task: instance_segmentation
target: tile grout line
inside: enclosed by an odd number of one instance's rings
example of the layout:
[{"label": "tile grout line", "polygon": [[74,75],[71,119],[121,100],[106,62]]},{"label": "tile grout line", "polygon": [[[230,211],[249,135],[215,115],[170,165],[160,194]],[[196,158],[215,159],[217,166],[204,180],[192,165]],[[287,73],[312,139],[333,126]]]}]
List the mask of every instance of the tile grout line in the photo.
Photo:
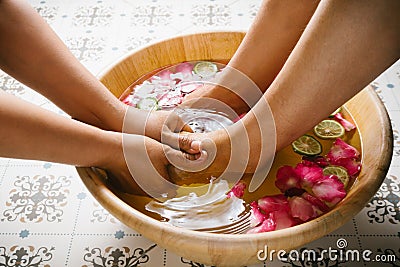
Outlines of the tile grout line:
[{"label": "tile grout line", "polygon": [[[355,218],[352,219],[354,228],[357,241],[360,251],[362,251],[362,247],[361,240],[359,235],[357,223]],[[366,263],[363,259],[363,265],[366,266]]]},{"label": "tile grout line", "polygon": [[166,265],[167,263],[167,251],[168,250],[164,249],[163,254],[163,266],[168,266]]},{"label": "tile grout line", "polygon": [[65,266],[68,266],[69,260],[70,260],[71,252],[72,247],[75,235],[78,219],[79,216],[82,203],[82,200],[79,200],[79,202],[76,214],[74,225],[72,230],[71,237],[68,247],[66,259],[65,264]]},{"label": "tile grout line", "polygon": [[5,177],[6,172],[9,166],[9,164],[10,160],[7,160],[9,161],[5,164],[3,173],[0,178],[0,186],[1,186]]}]

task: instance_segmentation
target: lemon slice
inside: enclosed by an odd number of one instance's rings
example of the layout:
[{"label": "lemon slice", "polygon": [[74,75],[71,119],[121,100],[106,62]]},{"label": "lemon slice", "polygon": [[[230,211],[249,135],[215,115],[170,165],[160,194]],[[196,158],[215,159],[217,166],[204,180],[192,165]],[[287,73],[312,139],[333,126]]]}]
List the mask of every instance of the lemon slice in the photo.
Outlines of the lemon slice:
[{"label": "lemon slice", "polygon": [[292,147],[294,151],[295,152],[302,155],[310,156],[314,156],[320,154],[322,151],[322,147],[319,141],[317,140],[313,137],[309,135],[303,135],[292,143]]},{"label": "lemon slice", "polygon": [[344,127],[338,122],[334,120],[324,120],[314,127],[314,132],[319,138],[326,139],[332,139],[341,137],[344,135],[345,131]]},{"label": "lemon slice", "polygon": [[342,183],[343,183],[345,188],[347,187],[349,180],[349,176],[346,169],[340,166],[328,166],[323,169],[323,174],[326,175],[333,175],[337,176]]},{"label": "lemon slice", "polygon": [[218,70],[217,65],[211,62],[203,61],[201,61],[196,64],[193,69],[194,73],[200,76],[201,77],[205,78],[214,76],[217,72]]}]

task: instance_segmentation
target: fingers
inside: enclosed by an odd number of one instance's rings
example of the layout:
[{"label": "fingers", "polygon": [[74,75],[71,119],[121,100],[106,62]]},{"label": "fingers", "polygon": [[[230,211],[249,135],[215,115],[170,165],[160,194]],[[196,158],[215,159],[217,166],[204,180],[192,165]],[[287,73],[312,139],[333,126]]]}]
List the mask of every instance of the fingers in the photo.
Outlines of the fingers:
[{"label": "fingers", "polygon": [[164,113],[165,115],[164,125],[163,130],[169,130],[173,132],[178,133],[182,131],[188,132],[192,133],[193,131],[181,118],[180,116],[173,111],[171,112],[161,111],[157,111],[161,114]]},{"label": "fingers", "polygon": [[195,154],[190,154],[171,148],[170,146],[164,145],[164,151],[168,161],[175,167],[185,171],[192,172],[198,172],[203,170],[210,166],[213,161],[214,161],[216,153],[216,149],[215,145],[212,141],[208,139],[202,140],[201,145],[197,144],[201,141],[194,141],[189,138],[182,138],[179,140],[184,140],[184,145],[188,148],[190,143],[190,147],[198,145],[199,152]]},{"label": "fingers", "polygon": [[201,141],[195,139],[189,134],[180,134],[169,132],[163,132],[161,139],[161,143],[168,145],[173,148],[177,150],[181,150],[190,154],[196,154],[201,152]]},{"label": "fingers", "polygon": [[179,148],[180,149],[188,153],[192,154],[196,154],[201,152],[201,141],[197,140],[195,140],[187,134],[180,134],[175,138],[178,138]]}]

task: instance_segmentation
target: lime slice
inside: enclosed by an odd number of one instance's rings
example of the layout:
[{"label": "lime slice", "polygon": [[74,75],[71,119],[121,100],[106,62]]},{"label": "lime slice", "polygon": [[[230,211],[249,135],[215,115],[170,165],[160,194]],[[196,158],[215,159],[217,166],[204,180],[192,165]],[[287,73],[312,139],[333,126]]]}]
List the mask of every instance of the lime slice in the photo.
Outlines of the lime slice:
[{"label": "lime slice", "polygon": [[345,188],[347,187],[349,180],[349,176],[346,169],[340,166],[328,166],[323,169],[323,174],[326,175],[333,175],[337,176],[342,183],[343,183]]},{"label": "lime slice", "polygon": [[326,139],[330,139],[342,137],[344,135],[345,131],[344,127],[338,122],[334,120],[324,120],[314,127],[314,132],[319,138]]},{"label": "lime slice", "polygon": [[334,117],[335,115],[336,114],[342,111],[342,107],[337,108],[333,113],[331,113],[329,117]]},{"label": "lime slice", "polygon": [[216,64],[212,63],[213,62],[201,61],[203,62],[198,62],[194,67],[193,69],[194,73],[204,78],[213,76],[217,73],[218,69]]},{"label": "lime slice", "polygon": [[319,141],[317,140],[313,137],[309,135],[303,135],[292,143],[292,147],[294,151],[295,152],[302,155],[310,156],[314,156],[320,154],[322,151],[322,147]]},{"label": "lime slice", "polygon": [[137,103],[137,108],[144,110],[155,110],[159,109],[158,102],[156,98],[152,97],[148,97],[141,100]]}]

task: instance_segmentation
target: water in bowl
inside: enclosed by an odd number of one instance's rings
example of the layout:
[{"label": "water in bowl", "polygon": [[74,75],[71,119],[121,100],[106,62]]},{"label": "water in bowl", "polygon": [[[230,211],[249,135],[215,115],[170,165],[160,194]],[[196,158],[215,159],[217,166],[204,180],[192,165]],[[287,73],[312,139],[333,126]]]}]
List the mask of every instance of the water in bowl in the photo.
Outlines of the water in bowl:
[{"label": "water in bowl", "polygon": [[[266,195],[273,195],[281,193],[275,185],[275,179],[278,168],[284,165],[294,166],[301,161],[302,156],[294,152],[290,145],[276,154],[273,165],[264,183],[254,192],[245,191],[243,198],[229,198],[225,195],[233,185],[223,180],[216,180],[209,174],[201,180],[197,178],[180,180],[181,187],[178,191],[176,197],[161,203],[147,197],[126,194],[115,192],[126,202],[143,213],[160,221],[184,228],[215,233],[244,233],[249,229],[250,203],[257,200]],[[198,76],[192,77],[185,72],[176,74],[178,64],[145,75],[146,79],[140,79],[130,87],[122,100],[126,103],[134,106],[143,99],[150,97],[157,99],[149,109],[169,109],[174,108],[182,101],[182,97],[177,90],[179,83],[194,84],[201,84],[210,80],[210,75],[201,80]],[[232,115],[207,109],[179,108],[177,112],[186,123],[197,133],[203,133],[221,129],[233,124]],[[358,130],[348,132],[341,138],[361,152],[361,142]],[[142,94],[135,98],[134,91],[142,85],[153,81],[162,86],[154,91],[149,90],[147,94]],[[326,154],[332,145],[333,139],[319,139],[323,149],[322,155]],[[243,174],[242,181],[248,185],[253,174]],[[351,121],[351,116],[345,107],[342,111],[344,117]],[[177,79],[164,81],[158,77],[165,77],[166,73]],[[216,64],[216,75],[223,68],[224,64]],[[352,179],[347,187],[349,191],[355,179]],[[171,105],[164,99],[171,100]],[[191,62],[192,66],[198,62]],[[185,89],[190,92],[191,87]],[[307,134],[314,135],[312,131]],[[163,106],[158,105],[163,102]]]}]

